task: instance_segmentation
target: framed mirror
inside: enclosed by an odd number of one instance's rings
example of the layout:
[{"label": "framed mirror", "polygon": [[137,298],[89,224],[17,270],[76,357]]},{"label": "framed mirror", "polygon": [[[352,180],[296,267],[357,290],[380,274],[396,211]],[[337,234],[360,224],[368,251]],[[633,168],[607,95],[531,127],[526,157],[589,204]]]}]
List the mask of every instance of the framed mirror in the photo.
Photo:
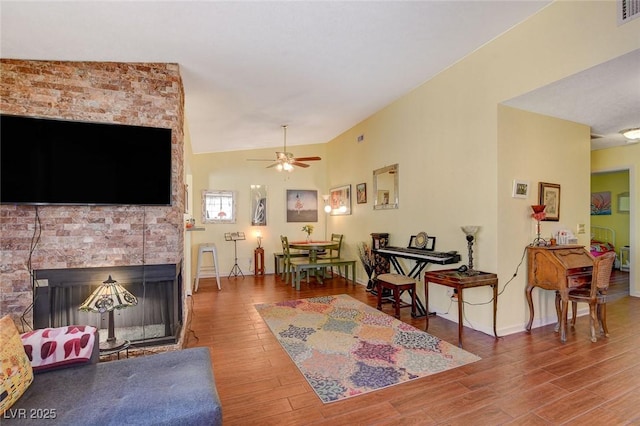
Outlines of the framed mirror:
[{"label": "framed mirror", "polygon": [[397,209],[399,202],[399,168],[398,164],[393,164],[395,165],[387,166],[373,171],[373,182],[374,210],[391,209]]},{"label": "framed mirror", "polygon": [[202,195],[202,224],[225,223],[236,223],[236,201],[234,191],[218,190],[203,190]]}]

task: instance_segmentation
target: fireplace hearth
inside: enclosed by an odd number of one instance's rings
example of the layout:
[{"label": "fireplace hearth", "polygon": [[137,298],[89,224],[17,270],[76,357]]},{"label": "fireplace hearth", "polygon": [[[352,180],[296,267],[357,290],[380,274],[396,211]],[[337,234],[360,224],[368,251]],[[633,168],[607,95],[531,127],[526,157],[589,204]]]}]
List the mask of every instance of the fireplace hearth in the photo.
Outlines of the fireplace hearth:
[{"label": "fireplace hearth", "polygon": [[78,308],[85,300],[109,275],[138,298],[138,305],[114,312],[115,332],[119,339],[128,340],[135,346],[153,346],[177,343],[182,325],[182,287],[181,264],[164,264],[154,265],[34,270],[34,328],[57,327],[76,324],[92,325],[100,329],[101,341],[107,338],[108,312],[102,314],[78,311]]}]

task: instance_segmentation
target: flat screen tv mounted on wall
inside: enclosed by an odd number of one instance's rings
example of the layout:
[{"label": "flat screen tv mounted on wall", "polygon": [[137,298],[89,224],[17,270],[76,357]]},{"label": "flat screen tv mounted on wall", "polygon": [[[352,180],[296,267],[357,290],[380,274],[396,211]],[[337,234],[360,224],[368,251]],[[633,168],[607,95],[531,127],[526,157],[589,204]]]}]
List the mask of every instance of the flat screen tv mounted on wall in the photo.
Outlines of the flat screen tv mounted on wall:
[{"label": "flat screen tv mounted on wall", "polygon": [[112,124],[71,121],[1,114],[0,122],[0,204],[111,205],[171,205],[171,129]]}]

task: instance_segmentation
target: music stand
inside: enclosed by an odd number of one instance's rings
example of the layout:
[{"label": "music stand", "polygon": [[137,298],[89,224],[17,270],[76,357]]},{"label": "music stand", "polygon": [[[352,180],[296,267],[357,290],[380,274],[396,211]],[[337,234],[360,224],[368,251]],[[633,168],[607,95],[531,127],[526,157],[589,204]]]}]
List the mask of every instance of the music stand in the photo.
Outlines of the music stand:
[{"label": "music stand", "polygon": [[232,276],[236,277],[240,274],[244,279],[244,276],[238,264],[237,251],[237,240],[246,240],[244,232],[235,232],[231,233],[224,233],[225,241],[234,241],[234,248],[235,262],[229,275],[229,279]]}]

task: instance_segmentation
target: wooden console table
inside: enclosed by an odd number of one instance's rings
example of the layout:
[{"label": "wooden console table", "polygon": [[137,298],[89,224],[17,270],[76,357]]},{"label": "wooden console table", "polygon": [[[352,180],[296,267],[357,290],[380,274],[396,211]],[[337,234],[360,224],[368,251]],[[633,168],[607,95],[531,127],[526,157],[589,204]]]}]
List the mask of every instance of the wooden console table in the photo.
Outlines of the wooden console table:
[{"label": "wooden console table", "polygon": [[[478,271],[476,275],[468,275],[455,269],[450,269],[446,270],[430,271],[425,273],[424,280],[425,305],[428,309],[429,298],[428,293],[429,282],[442,285],[453,288],[457,290],[458,308],[458,346],[462,348],[463,318],[463,289],[484,286],[491,286],[493,290],[493,326],[494,336],[498,338],[496,327],[497,304],[498,294],[498,279],[496,274]],[[429,315],[427,315],[425,330],[428,330],[429,322]]]}]

